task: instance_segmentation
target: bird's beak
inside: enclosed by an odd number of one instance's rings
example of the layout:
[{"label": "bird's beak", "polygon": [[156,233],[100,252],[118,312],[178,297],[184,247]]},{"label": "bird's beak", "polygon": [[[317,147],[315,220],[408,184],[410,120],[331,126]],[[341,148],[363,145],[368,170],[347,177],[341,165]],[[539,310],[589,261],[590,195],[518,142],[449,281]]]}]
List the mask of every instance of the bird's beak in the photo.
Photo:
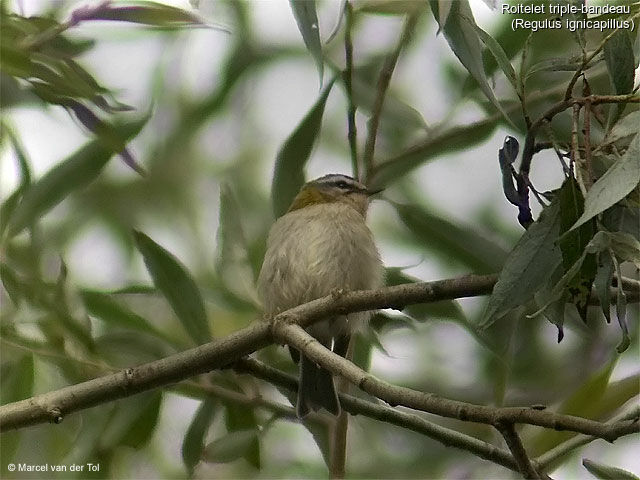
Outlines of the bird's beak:
[{"label": "bird's beak", "polygon": [[367,188],[366,193],[368,196],[372,196],[381,192],[385,189],[383,188],[377,188],[375,189],[368,189]]}]

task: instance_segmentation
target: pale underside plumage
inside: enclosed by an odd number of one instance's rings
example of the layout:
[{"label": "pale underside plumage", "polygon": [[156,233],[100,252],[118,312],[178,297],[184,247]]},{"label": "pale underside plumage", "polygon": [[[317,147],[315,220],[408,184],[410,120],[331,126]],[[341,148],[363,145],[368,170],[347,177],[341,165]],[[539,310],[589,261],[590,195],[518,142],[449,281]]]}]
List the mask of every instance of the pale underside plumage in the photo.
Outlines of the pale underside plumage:
[{"label": "pale underside plumage", "polygon": [[[337,289],[348,291],[377,288],[383,284],[383,270],[380,258],[371,233],[362,215],[352,207],[340,202],[317,204],[289,212],[277,220],[270,232],[264,261],[258,280],[258,290],[264,304],[265,313],[270,316],[298,305],[330,294]],[[361,312],[319,321],[309,328],[309,333],[330,349],[334,339],[345,336],[364,325],[370,317],[370,312]],[[301,374],[307,373],[307,377],[317,377],[316,387],[321,389],[321,384],[326,384],[328,372],[321,370],[314,372],[312,367],[303,361]],[[302,416],[310,409],[314,410],[326,405],[301,405],[299,396],[298,411]]]}]

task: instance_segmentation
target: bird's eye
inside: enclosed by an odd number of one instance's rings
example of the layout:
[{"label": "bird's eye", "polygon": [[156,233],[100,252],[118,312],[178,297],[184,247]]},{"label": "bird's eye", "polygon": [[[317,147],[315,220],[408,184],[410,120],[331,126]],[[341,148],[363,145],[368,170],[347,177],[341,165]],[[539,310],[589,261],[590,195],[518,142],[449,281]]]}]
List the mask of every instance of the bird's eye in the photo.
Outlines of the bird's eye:
[{"label": "bird's eye", "polygon": [[348,189],[349,187],[349,185],[344,181],[340,181],[336,183],[336,186],[342,189]]}]

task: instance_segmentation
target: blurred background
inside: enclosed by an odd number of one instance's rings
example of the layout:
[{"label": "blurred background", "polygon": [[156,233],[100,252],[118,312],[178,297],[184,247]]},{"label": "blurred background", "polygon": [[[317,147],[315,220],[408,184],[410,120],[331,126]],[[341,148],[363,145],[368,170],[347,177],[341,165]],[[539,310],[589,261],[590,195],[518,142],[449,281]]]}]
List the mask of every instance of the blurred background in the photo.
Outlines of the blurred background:
[{"label": "blurred background", "polygon": [[[281,147],[318,100],[321,89],[318,68],[305,46],[289,4],[284,0],[220,1],[162,2],[202,18],[207,25],[149,25],[102,20],[81,22],[64,33],[71,43],[91,42],[75,58],[112,97],[134,111],[109,114],[124,121],[150,115],[143,128],[127,145],[133,160],[147,172],[142,177],[116,155],[92,181],[69,187],[68,195],[10,241],[3,242],[2,339],[3,403],[79,382],[116,368],[143,363],[194,344],[165,299],[155,290],[131,231],[140,230],[180,260],[193,277],[203,297],[213,337],[222,337],[249,324],[260,314],[253,283],[260,268],[267,232],[274,219],[270,192],[275,162]],[[511,127],[488,101],[451,50],[425,2],[353,2],[354,93],[359,147],[361,152],[383,58],[396,46],[406,13],[418,15],[417,25],[397,64],[385,102],[374,159],[377,166],[406,155],[420,145],[419,154],[400,169],[383,170],[384,195],[371,208],[369,220],[392,283],[442,279],[472,273],[496,273],[524,230],[517,222],[517,209],[504,198],[497,155],[506,134],[524,140],[516,96],[490,56],[485,61],[490,85],[514,120]],[[377,318],[372,332],[359,339],[363,363],[384,380],[451,398],[487,405],[548,405],[578,415],[605,419],[637,399],[639,370],[636,305],[629,305],[632,346],[621,356],[615,354],[620,330],[606,323],[598,309],[590,309],[588,325],[569,311],[562,343],[557,343],[557,328],[543,318],[512,314],[480,335],[474,326],[485,307],[486,297],[387,312]],[[226,455],[213,451],[206,461],[185,460],[185,438],[204,395],[173,387],[75,413],[58,425],[42,425],[2,435],[2,475],[8,462],[45,463],[99,463],[102,471],[77,475],[121,478],[323,478],[327,471],[313,435],[305,427],[258,407],[240,407],[222,398],[213,398],[204,443],[227,438],[239,419],[261,433]],[[34,183],[92,138],[86,123],[60,106],[47,104],[17,87],[3,74],[3,127],[0,181],[3,202],[21,186],[26,166]],[[358,416],[351,419],[347,471],[350,478],[510,478],[510,472],[414,433]],[[528,41],[528,63],[575,54],[578,48],[569,32],[513,32],[509,16],[479,0],[469,1],[477,24],[498,40],[517,67],[521,48]],[[329,94],[316,144],[304,170],[308,180],[332,172],[353,174],[347,139],[347,101],[342,84],[336,83]],[[638,437],[625,437],[612,445],[597,441],[562,463],[553,478],[589,478],[581,463],[583,456],[640,473]],[[344,20],[339,24],[341,1],[318,1],[318,26],[325,56],[323,88],[344,64]],[[532,119],[561,98],[572,71],[542,70],[528,79]],[[64,20],[86,2],[3,1],[4,12]],[[558,189],[564,177],[554,152],[535,156],[530,179],[539,191]],[[279,391],[255,379],[217,371],[209,379],[241,393],[260,391],[266,398],[288,403]],[[527,427],[522,433],[533,454],[541,454],[568,437]],[[489,428],[433,417],[433,421],[491,441],[500,441]],[[284,349],[273,347],[259,353],[259,358],[290,372],[296,371]],[[606,70],[599,65],[591,73],[592,90],[608,93]],[[569,115],[553,124],[559,139],[569,138]],[[13,302],[5,278],[18,277],[21,302]],[[60,298],[32,300],[48,289],[63,292]],[[37,475],[15,474],[15,478],[45,478]],[[534,219],[541,208],[533,201]]]}]

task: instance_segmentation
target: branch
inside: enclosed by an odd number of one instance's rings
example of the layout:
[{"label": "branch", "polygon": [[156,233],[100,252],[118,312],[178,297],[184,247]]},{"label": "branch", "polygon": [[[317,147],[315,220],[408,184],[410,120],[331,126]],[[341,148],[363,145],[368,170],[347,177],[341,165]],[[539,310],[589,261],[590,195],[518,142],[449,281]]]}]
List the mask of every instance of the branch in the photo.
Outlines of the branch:
[{"label": "branch", "polygon": [[535,142],[537,132],[542,125],[552,120],[554,116],[573,106],[574,104],[581,105],[589,104],[591,106],[610,103],[640,103],[640,97],[635,93],[624,95],[594,95],[567,99],[557,103],[550,108],[537,120],[530,127],[527,132],[522,157],[522,162],[520,168],[520,173],[528,176],[530,169],[532,157],[535,152]]},{"label": "branch", "polygon": [[518,466],[518,469],[525,479],[539,479],[541,478],[535,470],[520,438],[516,431],[513,423],[497,423],[496,428],[502,435]]},{"label": "branch", "polygon": [[[401,309],[406,305],[490,294],[497,279],[497,275],[463,277],[438,281],[399,285],[366,291],[358,291],[332,295],[318,299],[283,312],[273,319],[273,324],[263,321],[259,321],[224,338],[148,363],[16,402],[0,406],[0,431],[48,422],[59,422],[70,413],[155,388],[171,384],[190,377],[230,365],[245,356],[274,342],[274,335],[281,324],[294,328],[293,322],[306,327],[319,320],[333,315],[387,308]],[[493,409],[432,397],[422,393],[388,385],[392,388],[390,396],[383,386],[380,397],[392,404],[401,404],[445,416],[491,424]],[[497,413],[507,415],[502,420],[533,424],[556,429],[554,416],[544,412],[530,412],[526,409],[507,409]],[[618,436],[618,430],[611,428],[602,429],[602,424],[568,416],[572,420],[562,426],[578,432],[609,439]],[[409,403],[396,400],[398,392],[409,392]],[[468,408],[480,409],[473,419],[464,415]],[[354,383],[368,388],[367,378]],[[351,381],[365,373],[353,366],[357,371]],[[412,406],[417,393],[417,408]],[[321,349],[319,355],[324,358],[325,354]],[[318,353],[314,350],[314,361]],[[318,362],[324,365],[324,360]]]},{"label": "branch", "polygon": [[353,74],[353,46],[351,37],[351,33],[353,25],[353,8],[349,0],[345,0],[344,13],[346,23],[345,28],[344,47],[345,45],[345,60],[344,83],[348,106],[347,121],[348,119],[348,140],[350,149],[350,153],[354,178],[360,179],[357,148],[357,129],[355,120],[356,108],[353,98],[353,90],[352,86]]},{"label": "branch", "polygon": [[361,369],[355,365],[327,349],[298,325],[289,322],[287,318],[279,315],[273,319],[272,332],[276,340],[295,347],[319,365],[335,374],[341,375],[362,390],[384,401],[392,406],[402,406],[449,418],[491,425],[497,428],[506,423],[528,424],[561,431],[566,430],[592,435],[612,442],[621,436],[633,433],[640,432],[639,420],[619,422],[611,425],[574,416],[558,414],[529,407],[509,407],[495,408],[447,399],[434,395],[390,384]]},{"label": "branch", "polygon": [[[371,402],[343,393],[339,393],[340,404],[343,409],[353,415],[361,415],[410,430],[424,435],[437,441],[448,447],[452,447],[467,451],[479,457],[504,467],[518,473],[518,467],[512,456],[508,451],[476,438],[431,422],[416,414],[405,412],[383,405]],[[290,390],[297,391],[298,381],[295,377],[251,358],[245,358],[235,364],[234,369],[240,373],[246,373],[270,383]]]},{"label": "branch", "polygon": [[363,159],[363,163],[365,171],[365,180],[369,182],[373,168],[373,159],[377,134],[383,107],[384,101],[390,82],[391,78],[401,51],[408,42],[416,25],[418,17],[417,15],[410,15],[406,20],[399,40],[393,52],[387,57],[380,73],[377,85],[377,93],[368,125],[368,133],[364,148]]},{"label": "branch", "polygon": [[[577,435],[560,444],[548,451],[538,457],[534,462],[537,463],[539,471],[543,471],[549,468],[554,462],[580,447],[585,445],[598,438],[598,437],[586,435]],[[634,408],[617,416],[608,423],[615,423],[620,421],[637,419],[640,418],[640,406],[636,405]]]}]

